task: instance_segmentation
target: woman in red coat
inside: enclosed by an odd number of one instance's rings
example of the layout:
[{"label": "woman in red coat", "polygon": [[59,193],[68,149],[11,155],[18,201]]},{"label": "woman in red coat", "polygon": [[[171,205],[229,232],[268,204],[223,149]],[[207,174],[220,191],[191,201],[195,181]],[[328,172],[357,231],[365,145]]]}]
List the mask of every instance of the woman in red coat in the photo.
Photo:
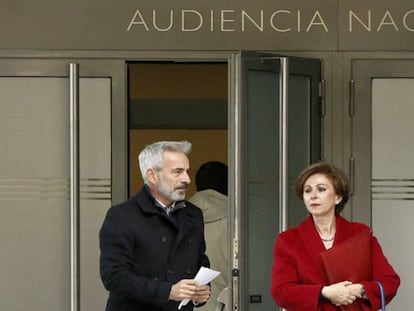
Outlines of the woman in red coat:
[{"label": "woman in red coat", "polygon": [[[361,223],[350,222],[339,215],[349,198],[349,187],[347,179],[344,173],[334,166],[326,163],[316,163],[306,168],[298,177],[295,187],[296,194],[302,199],[310,215],[303,223],[282,233],[277,237],[273,254],[274,258],[272,270],[271,293],[276,303],[281,307],[289,311],[334,311],[341,310],[340,306],[350,305],[358,299],[361,311],[376,310],[380,309],[381,303],[379,286],[374,280],[380,281],[384,287],[386,304],[395,296],[400,283],[400,278],[383,254],[381,247],[368,226]],[[329,284],[320,255],[324,251],[337,245],[362,231],[369,231],[371,243],[373,279],[353,283],[347,280],[332,284]]]}]

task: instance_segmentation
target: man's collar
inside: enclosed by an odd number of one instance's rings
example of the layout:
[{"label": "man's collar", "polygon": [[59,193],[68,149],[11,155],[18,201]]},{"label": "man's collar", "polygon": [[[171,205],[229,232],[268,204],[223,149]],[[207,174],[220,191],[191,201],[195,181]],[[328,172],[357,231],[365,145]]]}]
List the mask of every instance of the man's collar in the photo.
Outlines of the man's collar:
[{"label": "man's collar", "polygon": [[169,214],[179,209],[186,207],[185,201],[175,201],[169,206],[167,206],[163,203],[155,198],[152,194],[150,189],[148,185],[144,185],[144,187],[146,191],[153,201],[155,205],[161,208],[168,214]]}]

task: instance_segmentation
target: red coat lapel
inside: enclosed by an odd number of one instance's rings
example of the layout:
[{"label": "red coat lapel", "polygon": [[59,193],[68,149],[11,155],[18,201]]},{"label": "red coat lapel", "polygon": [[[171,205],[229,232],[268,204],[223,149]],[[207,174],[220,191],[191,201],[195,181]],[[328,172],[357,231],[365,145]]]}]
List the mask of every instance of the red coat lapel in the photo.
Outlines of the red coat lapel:
[{"label": "red coat lapel", "polygon": [[298,231],[300,238],[305,246],[305,249],[309,256],[316,269],[320,275],[322,279],[326,280],[326,275],[322,263],[320,256],[320,253],[325,250],[324,246],[318,234],[311,216],[309,216],[303,223],[298,226]]},{"label": "red coat lapel", "polygon": [[[318,272],[323,279],[327,281],[326,274],[319,254],[326,250],[319,236],[311,216],[310,215],[307,219],[298,226],[298,231],[300,238],[305,246],[306,251],[315,267]],[[346,240],[352,236],[353,232],[352,228],[352,224],[342,217],[337,215],[336,220],[336,231],[334,245]]]}]

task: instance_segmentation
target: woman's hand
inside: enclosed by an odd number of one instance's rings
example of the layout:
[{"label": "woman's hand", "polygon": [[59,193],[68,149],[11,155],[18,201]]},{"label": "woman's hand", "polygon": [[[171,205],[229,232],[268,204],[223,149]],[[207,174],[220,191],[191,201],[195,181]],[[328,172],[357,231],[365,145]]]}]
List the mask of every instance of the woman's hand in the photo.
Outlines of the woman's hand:
[{"label": "woman's hand", "polygon": [[337,306],[344,305],[348,305],[353,303],[357,298],[361,296],[359,287],[353,286],[358,284],[353,284],[349,281],[344,281],[342,282],[336,283],[328,286],[324,286],[321,292],[322,296],[323,296],[331,301],[331,303]]},{"label": "woman's hand", "polygon": [[367,299],[367,297],[365,293],[365,290],[362,284],[358,283],[354,283],[347,286],[351,293],[352,294],[356,296],[358,298],[363,298]]}]

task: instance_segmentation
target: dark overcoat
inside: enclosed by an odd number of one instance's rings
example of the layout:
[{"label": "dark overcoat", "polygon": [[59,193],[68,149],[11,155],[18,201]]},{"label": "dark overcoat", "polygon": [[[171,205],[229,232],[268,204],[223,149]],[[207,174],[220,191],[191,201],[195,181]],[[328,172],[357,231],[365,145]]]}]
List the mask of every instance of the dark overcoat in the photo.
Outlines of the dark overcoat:
[{"label": "dark overcoat", "polygon": [[[209,261],[205,253],[205,247],[203,217],[199,208],[186,201],[186,206],[175,211],[172,216],[167,215],[156,203],[145,187],[132,198],[118,205],[111,207],[108,211],[100,231],[100,272],[103,283],[109,294],[106,311],[177,311],[179,302],[168,300],[172,285],[182,279],[193,279],[201,266],[209,267]],[[194,310],[191,302],[180,310],[183,311]]]}]

